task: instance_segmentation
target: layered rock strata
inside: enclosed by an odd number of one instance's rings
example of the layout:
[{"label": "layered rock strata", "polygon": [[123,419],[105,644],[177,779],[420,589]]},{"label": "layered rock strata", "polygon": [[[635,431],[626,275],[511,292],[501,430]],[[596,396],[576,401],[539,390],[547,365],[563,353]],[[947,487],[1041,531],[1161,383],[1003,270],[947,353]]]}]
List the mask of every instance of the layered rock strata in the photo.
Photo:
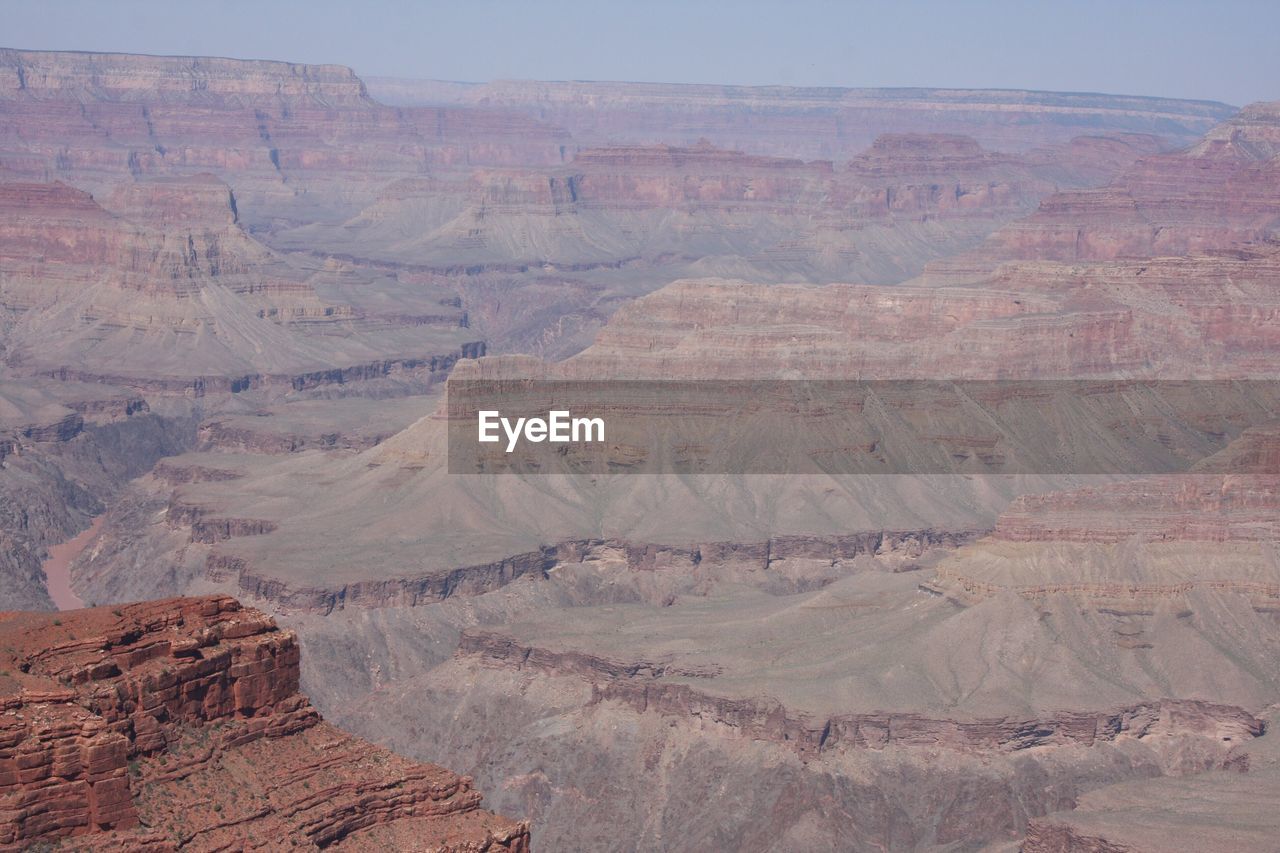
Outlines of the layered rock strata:
[{"label": "layered rock strata", "polygon": [[1222,104],[1153,98],[979,90],[913,89],[865,89],[604,82],[501,81],[479,84],[465,84],[375,77],[367,80],[372,96],[392,104],[481,104],[535,115],[565,128],[588,145],[607,141],[692,143],[701,138],[754,153],[822,158],[847,158],[886,132],[948,132],[975,136],[985,145],[1016,150],[1101,129],[1164,133],[1188,143],[1231,114],[1232,108]]},{"label": "layered rock strata", "polygon": [[[1265,724],[1242,708],[1195,701],[1168,700],[1101,712],[1062,711],[1041,718],[941,719],[913,713],[866,713],[817,717],[765,699],[718,696],[699,690],[696,683],[710,673],[647,661],[616,661],[577,651],[559,652],[520,644],[509,637],[485,631],[463,631],[458,653],[476,656],[487,664],[582,678],[591,683],[592,702],[619,702],[641,712],[650,712],[679,719],[692,717],[734,730],[743,737],[769,741],[796,751],[802,757],[813,757],[826,750],[877,749],[891,746],[936,747],[993,753],[1047,746],[1077,745],[1090,746],[1118,738],[1168,737],[1183,734],[1197,734],[1238,742],[1264,734]],[[687,679],[686,683],[671,683],[668,678]]]},{"label": "layered rock strata", "polygon": [[[1028,211],[1056,189],[1101,184],[1139,156],[1161,150],[1157,138],[1133,135],[1080,141],[1032,155],[1005,154],[981,148],[972,139],[936,134],[889,134],[848,164],[750,155],[711,146],[619,146],[581,150],[565,165],[547,169],[476,169],[468,174],[408,178],[385,186],[376,201],[337,227],[321,224],[279,232],[272,239],[277,246],[310,251],[319,244],[326,254],[427,275],[463,276],[465,297],[480,326],[492,320],[493,306],[477,298],[478,277],[502,274],[534,290],[546,287],[549,273],[629,297],[637,285],[618,273],[634,269],[664,270],[664,278],[746,269],[759,280],[866,281],[889,284],[919,273],[926,261],[967,249],[1000,225]],[[502,328],[487,328],[493,338],[504,337]]]},{"label": "layered rock strata", "polygon": [[[299,265],[274,253],[243,230],[233,191],[210,175],[128,184],[110,195],[109,209],[88,193],[62,183],[0,183],[0,210],[7,211],[0,232],[0,318],[5,324],[4,362],[14,375],[41,375],[64,381],[108,382],[150,395],[202,396],[259,390],[278,395],[360,383],[397,382],[426,388],[458,359],[484,352],[465,327],[465,314],[438,290],[419,294],[429,318],[404,318],[366,301],[379,282],[339,265]],[[347,339],[339,352],[330,345],[335,335]]]},{"label": "layered rock strata", "polygon": [[516,113],[463,107],[393,109],[370,99],[363,83],[349,68],[213,58],[3,50],[0,55],[0,108],[10,128],[0,161],[12,173],[37,180],[62,179],[96,190],[121,180],[212,172],[233,182],[245,213],[255,222],[324,216],[372,193],[385,182],[432,167],[560,162],[569,135]]},{"label": "layered rock strata", "polygon": [[440,842],[440,850],[527,850],[527,826],[483,813],[469,780],[438,767],[406,761],[326,725],[298,689],[299,650],[293,633],[279,630],[272,619],[225,597],[171,600],[83,611],[58,618],[9,612],[0,619],[5,651],[0,746],[0,848],[15,851],[35,842],[69,838],[73,848],[116,844],[133,850],[212,849],[268,836],[313,849],[347,843],[358,849],[362,831],[399,822]]},{"label": "layered rock strata", "polygon": [[[336,589],[298,587],[267,574],[259,574],[246,559],[213,551],[206,560],[206,578],[216,582],[233,581],[242,594],[266,601],[283,610],[328,613],[336,609],[420,605],[439,602],[456,595],[471,596],[493,591],[519,578],[544,579],[559,567],[614,558],[628,571],[693,570],[704,564],[748,571],[767,571],[775,562],[801,558],[830,566],[864,555],[900,554],[915,556],[932,547],[953,547],[978,535],[974,532],[926,530],[868,533],[827,537],[784,536],[757,543],[726,542],[679,546],[596,539],[566,541],[489,563],[457,568],[425,576],[350,583]],[[213,523],[192,523],[192,542],[212,543],[221,539],[270,533],[269,523],[220,519]]]},{"label": "layered rock strata", "polygon": [[1067,596],[1126,611],[1147,613],[1203,593],[1240,596],[1262,614],[1280,611],[1280,574],[1273,555],[1274,544],[1280,537],[1280,481],[1275,474],[1250,473],[1273,464],[1274,429],[1252,430],[1200,464],[1202,471],[1233,470],[1237,473],[1189,473],[1016,498],[1000,516],[990,535],[966,546],[938,566],[926,588],[969,602],[1012,592],[1031,601]]}]

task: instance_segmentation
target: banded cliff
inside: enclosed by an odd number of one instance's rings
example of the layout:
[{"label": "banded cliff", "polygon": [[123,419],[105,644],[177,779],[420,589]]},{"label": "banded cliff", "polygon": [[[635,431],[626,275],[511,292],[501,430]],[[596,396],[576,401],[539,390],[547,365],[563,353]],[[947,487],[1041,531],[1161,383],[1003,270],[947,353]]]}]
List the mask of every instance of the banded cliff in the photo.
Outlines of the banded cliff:
[{"label": "banded cliff", "polygon": [[388,183],[374,202],[339,227],[322,224],[280,233],[277,244],[301,249],[314,246],[371,262],[424,266],[433,271],[495,272],[541,269],[580,274],[610,267],[737,268],[749,262],[766,280],[792,278],[829,281],[843,275],[888,284],[918,273],[926,261],[968,248],[1001,224],[1032,210],[1039,200],[1063,187],[1098,185],[1140,155],[1162,150],[1157,138],[1137,135],[1079,140],[1029,155],[1000,153],[980,147],[971,139],[940,134],[888,134],[848,163],[753,155],[710,145],[617,145],[579,150],[567,163],[553,167],[477,168],[465,175],[432,174]]},{"label": "banded cliff", "polygon": [[151,602],[51,616],[9,612],[0,617],[4,645],[0,729],[0,849],[17,850],[39,841],[65,840],[73,849],[215,849],[267,836],[310,848],[360,849],[366,832],[433,839],[441,850],[528,850],[528,826],[479,810],[480,797],[469,781],[442,768],[407,761],[327,725],[298,691],[299,651],[294,633],[278,629],[272,619],[223,596]]},{"label": "banded cliff", "polygon": [[991,534],[965,546],[939,565],[926,588],[972,602],[1011,592],[1034,602],[1065,596],[1121,611],[1145,614],[1204,595],[1237,595],[1262,614],[1280,611],[1280,577],[1272,551],[1280,535],[1280,481],[1276,475],[1275,427],[1249,429],[1223,449],[1199,462],[1191,472],[1018,497],[1001,514]]},{"label": "banded cliff", "polygon": [[[6,211],[0,231],[0,314],[7,326],[3,360],[17,373],[49,376],[64,381],[112,382],[144,393],[194,396],[259,389],[279,393],[378,380],[428,384],[458,359],[482,350],[466,330],[465,314],[438,291],[421,294],[430,321],[389,315],[356,301],[326,297],[321,294],[369,283],[362,273],[336,266],[305,269],[267,248],[243,230],[233,190],[210,175],[122,185],[104,200],[62,183],[0,183],[0,210]],[[339,355],[325,343],[334,334],[349,338]]]},{"label": "banded cliff", "polygon": [[985,752],[1011,752],[1035,747],[1072,745],[1090,746],[1119,738],[1166,737],[1183,734],[1198,734],[1236,743],[1264,734],[1265,723],[1241,708],[1191,700],[1154,701],[1107,711],[1059,711],[1038,718],[1022,719],[1008,717],[984,719],[931,718],[925,714],[878,712],[818,716],[768,698],[723,696],[699,688],[699,680],[718,673],[690,670],[657,661],[618,661],[575,650],[560,651],[526,645],[499,633],[471,629],[462,633],[458,655],[475,657],[485,664],[589,681],[593,702],[619,702],[636,710],[682,719],[693,717],[734,730],[739,736],[776,743],[811,759],[826,750],[877,749],[893,746],[942,748]]},{"label": "banded cliff", "polygon": [[1174,99],[1000,90],[896,89],[857,89],[833,87],[733,86],[631,82],[498,81],[470,84],[374,77],[367,80],[372,95],[388,103],[407,105],[474,104],[522,112],[563,126],[587,146],[608,142],[692,144],[705,137],[715,144],[759,154],[832,159],[848,159],[882,133],[941,132],[974,136],[984,145],[1009,150],[1021,150],[1083,134],[1124,131],[1168,134],[1175,143],[1189,143],[1234,111],[1225,104]]},{"label": "banded cliff", "polygon": [[1273,247],[1277,225],[1274,199],[1280,188],[1275,159],[1280,155],[1280,101],[1252,104],[1211,130],[1199,143],[1183,151],[1142,156],[1104,187],[1061,192],[1045,200],[1034,214],[993,234],[984,244],[960,258],[936,263],[929,270],[941,278],[972,281],[1006,261],[1037,262],[1031,269],[1066,270],[1069,265],[1112,263],[1112,267],[1137,268],[1153,259],[1183,258],[1188,260],[1241,257]]},{"label": "banded cliff", "polygon": [[416,606],[439,602],[456,595],[473,596],[491,592],[521,578],[544,579],[559,567],[614,559],[629,572],[671,570],[691,572],[701,566],[763,571],[782,561],[797,559],[834,566],[862,555],[892,556],[908,562],[933,548],[953,548],[978,536],[978,531],[921,530],[915,531],[880,531],[834,536],[777,536],[761,542],[720,542],[678,545],[608,539],[579,539],[562,541],[491,562],[450,567],[420,576],[394,577],[348,582],[333,588],[318,587],[278,577],[245,554],[217,549],[217,543],[237,537],[270,535],[277,527],[266,520],[207,517],[201,507],[171,503],[166,515],[170,527],[189,532],[190,542],[210,545],[203,572],[209,581],[233,584],[240,594],[263,600],[284,611],[328,613],[336,609]]},{"label": "banded cliff", "polygon": [[96,190],[121,179],[214,173],[231,182],[250,221],[265,222],[280,216],[310,218],[325,210],[341,209],[392,178],[421,173],[428,166],[448,168],[461,164],[560,163],[568,135],[519,114],[467,107],[391,109],[369,98],[362,80],[346,67],[198,57],[4,50],[0,52],[0,114],[6,119],[0,163],[17,176],[43,181],[61,179]]}]

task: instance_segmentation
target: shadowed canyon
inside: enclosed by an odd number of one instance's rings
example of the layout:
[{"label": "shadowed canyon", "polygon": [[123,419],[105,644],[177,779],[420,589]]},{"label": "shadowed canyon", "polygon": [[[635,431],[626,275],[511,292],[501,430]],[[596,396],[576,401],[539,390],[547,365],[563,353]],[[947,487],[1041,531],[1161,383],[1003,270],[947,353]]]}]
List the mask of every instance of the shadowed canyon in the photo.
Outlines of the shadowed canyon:
[{"label": "shadowed canyon", "polygon": [[[0,610],[0,766],[0,849],[221,850],[286,837],[291,848],[460,850],[1022,850],[1030,852],[1270,849],[1280,832],[1276,718],[1280,708],[1280,385],[1280,133],[1280,105],[1003,90],[822,88],[509,81],[474,84],[359,76],[347,67],[229,59],[0,49]],[[600,472],[553,466],[475,475],[451,471],[449,383],[609,382],[611,413],[663,412],[672,430],[695,429],[715,400],[635,392],[653,382],[936,381],[956,383],[960,403],[867,395],[862,433],[794,430],[772,432],[808,464],[787,474],[752,469],[751,447],[721,455],[704,433],[681,434],[701,470],[640,473],[645,451],[615,437]],[[1087,437],[1088,453],[1055,470],[1018,467],[1050,428]],[[858,474],[823,462],[837,450],[885,471]],[[1044,391],[1057,381],[1088,383],[1078,398]],[[985,397],[960,383],[997,381]],[[924,446],[902,449],[903,424]]]}]

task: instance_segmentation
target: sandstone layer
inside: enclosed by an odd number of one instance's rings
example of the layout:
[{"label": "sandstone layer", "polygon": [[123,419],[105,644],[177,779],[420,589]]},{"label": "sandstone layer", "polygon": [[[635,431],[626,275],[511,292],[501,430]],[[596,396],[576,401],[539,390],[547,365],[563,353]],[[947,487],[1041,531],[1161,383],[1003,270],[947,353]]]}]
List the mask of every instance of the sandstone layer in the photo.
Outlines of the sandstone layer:
[{"label": "sandstone layer", "polygon": [[479,811],[480,797],[468,780],[439,767],[406,761],[325,724],[298,691],[299,655],[295,634],[279,630],[272,619],[224,597],[171,600],[84,611],[61,618],[14,613],[4,614],[3,734],[0,738],[0,811],[4,816],[0,847],[17,850],[38,842],[68,839],[69,849],[222,849],[229,845],[256,846],[267,838],[297,847],[362,849],[364,834],[409,833],[441,850],[528,850],[528,826]]}]

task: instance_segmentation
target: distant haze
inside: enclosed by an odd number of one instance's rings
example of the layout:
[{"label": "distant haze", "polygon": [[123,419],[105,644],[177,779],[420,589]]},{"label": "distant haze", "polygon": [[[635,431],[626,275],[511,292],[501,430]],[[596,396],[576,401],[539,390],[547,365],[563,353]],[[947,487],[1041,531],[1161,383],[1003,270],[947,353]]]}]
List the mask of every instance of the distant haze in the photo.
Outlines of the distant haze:
[{"label": "distant haze", "polygon": [[477,0],[443,3],[228,0],[214,4],[163,0],[42,0],[0,0],[0,42],[7,47],[225,56],[345,64],[367,75],[482,81],[504,78],[855,86],[988,87],[1137,94],[1220,100],[1233,104],[1280,99],[1280,54],[1274,39],[1280,28],[1280,3],[1257,0],[1130,2],[1123,0],[1035,3],[989,0],[985,2],[709,2],[702,0],[488,2]]}]

